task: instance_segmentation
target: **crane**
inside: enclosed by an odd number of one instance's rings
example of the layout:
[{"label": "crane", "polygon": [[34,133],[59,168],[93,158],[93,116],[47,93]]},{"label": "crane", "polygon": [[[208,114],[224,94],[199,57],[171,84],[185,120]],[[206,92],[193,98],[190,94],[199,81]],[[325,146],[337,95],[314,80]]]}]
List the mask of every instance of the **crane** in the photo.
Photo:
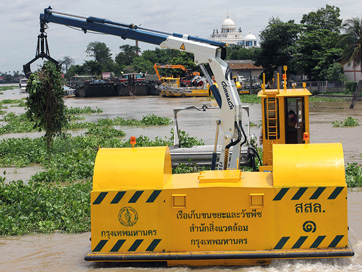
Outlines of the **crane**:
[{"label": "crane", "polygon": [[[108,34],[118,36],[124,39],[130,39],[158,45],[162,48],[169,49],[174,49],[186,52],[193,53],[195,65],[199,65],[207,80],[210,85],[210,89],[215,98],[220,109],[220,127],[224,134],[221,152],[217,166],[218,170],[225,170],[229,168],[237,169],[240,155],[241,145],[247,141],[245,133],[242,124],[242,108],[240,99],[228,64],[223,60],[226,55],[226,50],[227,44],[197,37],[178,33],[169,33],[150,29],[131,24],[125,24],[95,17],[85,17],[53,11],[51,7],[44,9],[44,13],[40,14],[40,34],[38,38],[37,52],[34,59],[24,65],[24,71],[27,76],[31,73],[30,64],[39,58],[46,58],[57,64],[55,60],[50,57],[45,29],[47,29],[49,23],[64,25],[83,30],[85,34],[90,31]],[[209,65],[214,75],[219,90],[214,84],[205,67],[205,63]]]}]

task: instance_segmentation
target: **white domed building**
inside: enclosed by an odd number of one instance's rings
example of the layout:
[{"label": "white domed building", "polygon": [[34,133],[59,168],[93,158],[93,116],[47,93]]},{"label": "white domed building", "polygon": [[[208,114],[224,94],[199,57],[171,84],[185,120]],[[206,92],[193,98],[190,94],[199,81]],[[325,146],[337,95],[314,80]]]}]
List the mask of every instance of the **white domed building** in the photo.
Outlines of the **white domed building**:
[{"label": "white domed building", "polygon": [[235,23],[234,22],[229,16],[229,14],[227,14],[227,18],[223,21],[220,32],[218,29],[213,29],[213,33],[210,37],[211,40],[222,42],[232,45],[232,44],[237,45],[241,45],[247,48],[253,47],[257,47],[257,40],[255,36],[250,31],[249,34],[244,37],[242,36],[242,32],[241,28],[236,29]]}]

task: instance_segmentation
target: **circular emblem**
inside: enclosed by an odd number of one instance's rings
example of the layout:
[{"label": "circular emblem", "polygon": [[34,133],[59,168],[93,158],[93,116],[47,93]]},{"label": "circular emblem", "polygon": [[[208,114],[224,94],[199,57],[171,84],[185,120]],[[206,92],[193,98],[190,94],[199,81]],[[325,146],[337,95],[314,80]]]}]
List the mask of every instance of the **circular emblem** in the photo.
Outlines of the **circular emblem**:
[{"label": "circular emblem", "polygon": [[136,210],[134,208],[130,207],[126,206],[128,207],[124,207],[119,211],[118,215],[118,219],[121,224],[125,226],[133,226],[137,223],[138,219],[138,214]]},{"label": "circular emblem", "polygon": [[313,232],[313,234],[316,230],[316,224],[312,221],[306,221],[303,225],[303,230],[306,232]]}]

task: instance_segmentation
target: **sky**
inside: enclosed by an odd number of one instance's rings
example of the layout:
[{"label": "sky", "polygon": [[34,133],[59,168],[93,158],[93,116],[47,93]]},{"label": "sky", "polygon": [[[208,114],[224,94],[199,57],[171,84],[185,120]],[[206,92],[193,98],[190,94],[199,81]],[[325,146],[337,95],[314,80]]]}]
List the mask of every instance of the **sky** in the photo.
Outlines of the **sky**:
[{"label": "sky", "polygon": [[[244,36],[251,32],[258,38],[259,33],[266,27],[271,17],[279,17],[283,22],[292,19],[299,23],[303,15],[323,7],[327,4],[335,6],[340,8],[341,19],[345,20],[354,17],[362,17],[362,1],[348,0],[332,0],[328,1],[312,0],[281,0],[277,1],[263,0],[246,1],[242,0],[225,0],[221,1],[209,0],[200,0],[196,1],[186,0],[177,1],[169,0],[105,0],[101,1],[89,0],[13,0],[9,1],[0,0],[0,72],[22,71],[22,66],[35,57],[37,38],[39,31],[39,16],[49,5],[56,11],[87,17],[91,16],[105,18],[117,22],[128,24],[132,23],[147,28],[174,33],[181,33],[206,38],[212,34],[213,29],[220,29],[221,25],[227,14],[235,23],[237,28],[241,28]],[[113,58],[120,52],[119,46],[126,44],[135,45],[134,40],[124,40],[119,37],[100,34],[83,33],[62,25],[50,23],[47,32],[51,57],[57,60],[62,59],[66,56],[70,56],[77,64],[81,64],[86,60],[90,60],[85,51],[88,44],[94,41],[104,42],[111,50]],[[155,49],[157,46],[139,42],[140,50]],[[30,66],[34,70],[43,62],[39,60]]]}]

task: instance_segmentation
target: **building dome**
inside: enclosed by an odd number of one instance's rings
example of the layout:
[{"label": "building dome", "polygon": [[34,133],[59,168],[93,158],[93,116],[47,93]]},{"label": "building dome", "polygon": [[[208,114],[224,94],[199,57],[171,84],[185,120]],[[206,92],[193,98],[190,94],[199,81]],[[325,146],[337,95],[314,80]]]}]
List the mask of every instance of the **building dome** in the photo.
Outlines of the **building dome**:
[{"label": "building dome", "polygon": [[245,40],[254,41],[255,40],[256,42],[257,38],[254,36],[256,35],[254,35],[250,32],[245,36]]},{"label": "building dome", "polygon": [[227,18],[223,21],[222,26],[222,28],[234,28],[235,30],[235,24],[233,20],[229,18],[229,16],[227,16]]}]

